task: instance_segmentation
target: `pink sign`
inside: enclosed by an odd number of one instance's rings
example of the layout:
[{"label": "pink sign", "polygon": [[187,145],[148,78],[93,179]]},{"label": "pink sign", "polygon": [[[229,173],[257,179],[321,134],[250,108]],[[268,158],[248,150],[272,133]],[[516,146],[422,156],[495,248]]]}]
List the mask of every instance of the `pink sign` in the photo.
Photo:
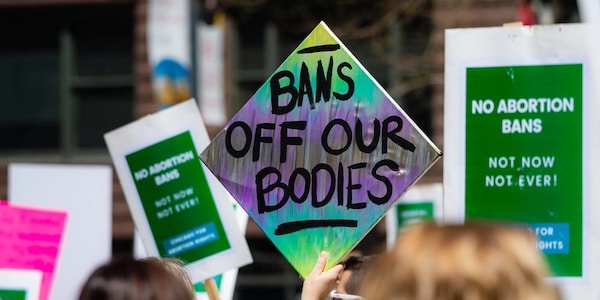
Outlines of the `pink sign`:
[{"label": "pink sign", "polygon": [[0,268],[29,269],[39,270],[43,272],[42,285],[40,291],[40,300],[48,300],[61,247],[67,216],[67,212],[22,206],[9,205],[4,201],[0,201]]}]

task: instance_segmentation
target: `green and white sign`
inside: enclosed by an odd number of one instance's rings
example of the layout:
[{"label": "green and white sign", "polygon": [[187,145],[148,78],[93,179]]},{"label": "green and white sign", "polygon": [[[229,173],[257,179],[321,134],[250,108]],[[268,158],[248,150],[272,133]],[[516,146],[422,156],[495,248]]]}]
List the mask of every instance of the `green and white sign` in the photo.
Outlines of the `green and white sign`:
[{"label": "green and white sign", "polygon": [[42,270],[24,269],[0,268],[0,300],[39,300],[42,282],[43,274]]},{"label": "green and white sign", "polygon": [[225,232],[201,166],[189,131],[186,131],[128,155],[126,158],[142,202],[154,239],[157,243],[160,256],[178,257],[185,261],[193,261],[207,257],[216,253],[230,249],[230,245],[226,237]]},{"label": "green and white sign", "polygon": [[441,182],[433,183],[417,184],[410,188],[400,199],[393,209],[388,212],[385,217],[386,223],[386,244],[390,249],[395,244],[398,234],[400,233],[411,225],[421,222],[441,222],[443,218],[443,187]]},{"label": "green and white sign", "polygon": [[[529,226],[539,239],[537,248],[546,255],[554,273],[559,276],[582,276],[583,164],[583,137],[582,110],[583,64],[556,65],[508,66],[467,68],[466,92],[465,173],[465,218],[470,219],[482,219],[523,224]],[[486,148],[481,145],[495,145]]]},{"label": "green and white sign", "polygon": [[194,282],[198,282],[235,268],[248,264],[252,261],[247,244],[235,218],[229,195],[198,158],[198,150],[209,143],[209,138],[194,100],[189,100],[124,126],[106,134],[105,138],[134,220],[147,254],[151,256],[176,257],[183,260]]},{"label": "green and white sign", "polygon": [[427,200],[423,202],[411,203],[400,203],[396,206],[397,220],[397,226],[401,227],[420,222],[425,221],[433,221],[433,216],[434,206],[433,201],[429,200],[428,202]]},{"label": "green and white sign", "polygon": [[461,222],[465,220],[483,220],[508,223],[528,228],[537,238],[537,248],[545,255],[565,299],[597,299],[600,294],[600,287],[592,283],[600,281],[600,262],[594,254],[600,252],[600,245],[592,233],[600,230],[600,219],[594,216],[600,209],[593,196],[600,194],[599,177],[600,160],[593,151],[600,147],[600,128],[598,96],[591,88],[593,80],[590,64],[593,54],[586,39],[590,27],[583,24],[564,25],[452,29],[446,31],[445,67],[444,140],[445,155],[444,174],[444,220],[448,222]]}]

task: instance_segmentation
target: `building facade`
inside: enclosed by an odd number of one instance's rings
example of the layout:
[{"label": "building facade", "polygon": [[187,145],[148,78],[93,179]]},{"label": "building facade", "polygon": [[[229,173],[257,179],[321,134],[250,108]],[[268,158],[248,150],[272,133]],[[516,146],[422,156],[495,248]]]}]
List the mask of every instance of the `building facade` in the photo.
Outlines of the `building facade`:
[{"label": "building facade", "polygon": [[[152,94],[146,37],[147,0],[0,0],[0,77],[0,117],[0,199],[7,195],[7,166],[12,163],[112,164],[102,137],[106,132],[156,111],[159,105]],[[497,26],[517,20],[519,1],[511,0],[424,1],[405,1],[416,5],[397,12],[396,19],[383,18],[365,28],[335,19],[329,25],[366,67],[443,151],[443,89],[444,75],[444,32],[445,28]],[[317,23],[307,22],[308,26],[291,26],[299,22],[295,14],[286,19],[268,17],[274,12],[267,6],[248,7],[231,1],[219,11],[225,15],[225,100],[228,117],[233,115]],[[294,271],[254,223],[250,222],[246,233],[255,263],[240,270],[235,299],[295,299],[300,290],[301,282]],[[113,254],[132,252],[134,226],[117,178],[114,173],[113,198]],[[558,1],[537,1],[551,6],[555,23],[575,21],[576,8]],[[385,229],[379,226],[359,244],[359,250],[366,252],[380,250],[385,240]],[[420,182],[442,182],[443,158],[422,178]],[[201,19],[206,19],[206,13],[199,2],[195,6]],[[209,127],[209,135],[214,136],[221,128]]]}]

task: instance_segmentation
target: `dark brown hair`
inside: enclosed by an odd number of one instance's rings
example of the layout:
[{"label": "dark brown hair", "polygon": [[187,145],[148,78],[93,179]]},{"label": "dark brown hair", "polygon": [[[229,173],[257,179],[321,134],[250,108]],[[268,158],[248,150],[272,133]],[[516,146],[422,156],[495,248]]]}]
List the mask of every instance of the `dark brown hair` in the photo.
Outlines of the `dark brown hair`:
[{"label": "dark brown hair", "polygon": [[375,256],[370,256],[354,255],[348,257],[343,263],[344,267],[344,271],[350,271],[352,272],[348,280],[345,284],[345,289],[347,293],[354,294],[358,293],[358,290],[363,281],[364,273],[368,266],[375,258]]},{"label": "dark brown hair", "polygon": [[195,294],[192,282],[180,262],[175,259],[150,257],[139,260],[135,260],[131,258],[119,258],[97,268],[89,277],[83,286],[78,300],[195,300]]}]

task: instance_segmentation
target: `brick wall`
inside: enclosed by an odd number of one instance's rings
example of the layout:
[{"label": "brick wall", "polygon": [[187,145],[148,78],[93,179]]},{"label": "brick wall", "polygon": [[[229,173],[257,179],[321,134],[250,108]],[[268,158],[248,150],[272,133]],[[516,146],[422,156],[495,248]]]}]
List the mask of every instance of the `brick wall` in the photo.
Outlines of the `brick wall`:
[{"label": "brick wall", "polygon": [[148,60],[147,41],[146,35],[147,33],[147,11],[148,7],[147,0],[139,0],[135,2],[134,13],[134,93],[135,119],[139,118],[156,111],[158,104],[153,97],[151,85],[151,74]]},{"label": "brick wall", "polygon": [[[434,84],[432,106],[433,134],[433,142],[444,151],[443,143],[444,129],[443,125],[444,121],[443,112],[444,114],[444,33],[445,29],[454,28],[477,27],[501,26],[505,23],[513,22],[515,19],[515,15],[517,0],[459,0],[455,1],[441,0],[433,0],[433,28],[434,26],[432,41],[434,54],[433,59],[434,70],[433,81]],[[443,165],[443,158],[436,164],[425,179],[429,180],[442,181]]]},{"label": "brick wall", "polygon": [[[151,74],[148,59],[148,55],[146,39],[147,29],[146,23],[147,9],[147,0],[136,0],[134,6],[134,64],[133,68],[134,88],[134,114],[133,118],[137,119],[149,114],[156,112],[159,103],[153,98],[151,86]],[[119,239],[128,239],[133,236],[134,228],[134,224],[120,184],[117,177],[116,173],[114,173],[113,198],[113,237]]]}]

